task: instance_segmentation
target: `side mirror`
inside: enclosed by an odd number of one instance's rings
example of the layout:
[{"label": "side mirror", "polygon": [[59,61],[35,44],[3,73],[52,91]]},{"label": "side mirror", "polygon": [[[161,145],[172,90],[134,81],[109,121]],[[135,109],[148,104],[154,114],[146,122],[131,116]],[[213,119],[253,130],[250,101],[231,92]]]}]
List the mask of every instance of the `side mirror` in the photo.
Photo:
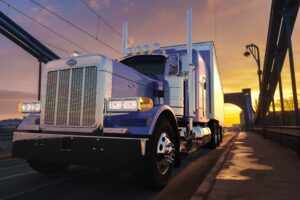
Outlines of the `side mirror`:
[{"label": "side mirror", "polygon": [[172,55],[168,56],[168,75],[171,76],[178,75],[179,71],[179,60],[178,55]]}]

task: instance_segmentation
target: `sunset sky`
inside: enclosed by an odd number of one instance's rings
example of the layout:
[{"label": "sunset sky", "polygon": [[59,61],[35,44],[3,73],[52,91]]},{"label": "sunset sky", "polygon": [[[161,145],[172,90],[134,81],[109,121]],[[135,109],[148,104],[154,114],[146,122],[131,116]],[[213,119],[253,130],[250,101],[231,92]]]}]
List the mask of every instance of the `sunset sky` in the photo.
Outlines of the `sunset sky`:
[{"label": "sunset sky", "polygon": [[[233,0],[121,0],[84,0],[92,8],[115,27],[121,33],[123,21],[129,21],[129,42],[134,45],[151,44],[158,42],[163,46],[168,45],[182,44],[186,43],[186,8],[193,7],[193,42],[214,41],[215,43],[224,92],[239,92],[244,88],[251,88],[253,103],[258,96],[258,88],[257,68],[253,58],[243,56],[245,45],[253,42],[260,47],[262,64],[264,56],[270,11],[271,0],[253,0],[249,1]],[[0,119],[16,117],[21,117],[17,113],[17,103],[24,99],[31,99],[36,98],[38,70],[38,64],[36,59],[2,35],[0,35]],[[79,0],[39,0],[38,2],[92,34],[121,51],[121,38],[101,21],[97,32],[98,18]],[[28,0],[4,0],[37,20],[53,29],[93,53],[100,53],[113,58],[119,58],[119,55],[94,40],[90,38]],[[61,57],[70,57],[67,53],[54,49],[53,46],[72,52],[76,50],[83,52],[73,45],[20,14],[0,1],[0,10],[14,20],[26,30],[40,40]],[[300,23],[298,18],[293,35],[294,54],[297,85],[300,92]],[[239,112],[241,111],[238,107],[225,104],[226,124],[239,123]],[[285,97],[292,95],[288,62],[285,63],[282,75]]]}]

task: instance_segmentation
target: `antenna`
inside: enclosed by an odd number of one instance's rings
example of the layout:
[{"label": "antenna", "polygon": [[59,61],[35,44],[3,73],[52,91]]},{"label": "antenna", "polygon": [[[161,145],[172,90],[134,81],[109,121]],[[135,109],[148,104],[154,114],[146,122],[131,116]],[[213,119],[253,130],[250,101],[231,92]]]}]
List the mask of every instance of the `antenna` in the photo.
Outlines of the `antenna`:
[{"label": "antenna", "polygon": [[123,51],[123,56],[126,56],[127,43],[128,31],[128,22],[124,22],[123,25],[123,49],[122,53]]}]

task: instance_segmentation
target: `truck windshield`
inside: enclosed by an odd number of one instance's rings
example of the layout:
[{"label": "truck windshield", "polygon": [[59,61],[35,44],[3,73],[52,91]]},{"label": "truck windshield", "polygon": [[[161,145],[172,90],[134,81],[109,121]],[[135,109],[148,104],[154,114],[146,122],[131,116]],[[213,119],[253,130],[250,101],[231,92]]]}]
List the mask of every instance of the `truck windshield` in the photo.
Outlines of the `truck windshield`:
[{"label": "truck windshield", "polygon": [[134,57],[127,58],[121,61],[120,62],[134,69],[143,74],[148,76],[159,75],[163,75],[164,73],[166,62],[166,57],[161,55],[139,55],[137,56],[132,56]]}]

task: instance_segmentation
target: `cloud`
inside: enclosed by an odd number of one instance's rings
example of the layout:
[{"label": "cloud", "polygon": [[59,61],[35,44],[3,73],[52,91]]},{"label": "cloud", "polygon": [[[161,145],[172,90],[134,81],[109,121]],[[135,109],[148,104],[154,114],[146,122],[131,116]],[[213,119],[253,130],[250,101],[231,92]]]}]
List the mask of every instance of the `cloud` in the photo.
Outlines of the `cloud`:
[{"label": "cloud", "polygon": [[100,9],[100,3],[96,0],[90,0],[89,3],[89,4],[91,7],[92,8],[95,10],[99,11]]},{"label": "cloud", "polygon": [[98,0],[90,0],[89,3],[89,4],[91,7],[92,8],[97,11],[101,10],[99,9],[104,9],[110,7],[111,5],[111,0],[103,0],[99,2]]},{"label": "cloud", "polygon": [[207,12],[205,13],[215,13],[215,17],[218,19],[220,19],[226,17],[230,17],[238,15],[245,11],[249,11],[252,8],[259,5],[262,2],[259,0],[255,0],[247,1],[247,3],[243,2],[245,1],[235,0],[207,0],[207,4],[206,9],[203,10]]}]

